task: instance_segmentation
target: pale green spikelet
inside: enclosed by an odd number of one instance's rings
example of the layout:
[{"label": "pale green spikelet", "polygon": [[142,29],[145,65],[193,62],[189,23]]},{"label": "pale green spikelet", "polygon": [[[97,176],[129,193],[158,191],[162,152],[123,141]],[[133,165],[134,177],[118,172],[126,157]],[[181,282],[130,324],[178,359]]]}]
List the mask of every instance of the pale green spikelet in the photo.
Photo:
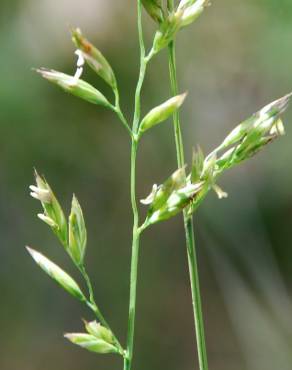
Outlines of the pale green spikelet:
[{"label": "pale green spikelet", "polygon": [[60,204],[46,180],[42,177],[35,171],[35,175],[36,185],[31,185],[30,188],[32,197],[40,201],[44,210],[44,214],[38,214],[38,217],[43,221],[50,226],[53,231],[58,237],[61,242],[65,248],[67,247],[68,235],[67,226],[67,222],[64,213]]},{"label": "pale green spikelet", "polygon": [[36,70],[42,77],[55,84],[62,88],[66,92],[94,104],[101,105],[106,107],[110,107],[110,104],[103,94],[91,85],[88,83],[80,79],[78,75],[73,76],[56,71],[48,69],[43,68]]},{"label": "pale green spikelet", "polygon": [[81,301],[86,301],[86,299],[78,285],[71,277],[58,266],[54,263],[50,261],[47,257],[29,247],[26,247],[28,251],[32,257],[35,261],[41,268],[44,271],[53,279],[63,288],[69,293],[76,298]]},{"label": "pale green spikelet", "polygon": [[68,228],[69,232],[69,236],[68,251],[74,261],[78,266],[82,266],[84,261],[84,257],[86,248],[87,238],[87,233],[84,219],[82,210],[80,205],[75,195],[74,195],[72,200],[71,211],[69,218],[69,224]]},{"label": "pale green spikelet", "polygon": [[83,57],[85,61],[92,69],[96,73],[102,78],[103,78],[106,83],[111,86],[114,91],[117,87],[117,83],[115,75],[112,68],[109,63],[100,51],[88,40],[82,35],[81,31],[78,27],[77,29],[72,29],[72,39],[75,45],[82,53]]}]

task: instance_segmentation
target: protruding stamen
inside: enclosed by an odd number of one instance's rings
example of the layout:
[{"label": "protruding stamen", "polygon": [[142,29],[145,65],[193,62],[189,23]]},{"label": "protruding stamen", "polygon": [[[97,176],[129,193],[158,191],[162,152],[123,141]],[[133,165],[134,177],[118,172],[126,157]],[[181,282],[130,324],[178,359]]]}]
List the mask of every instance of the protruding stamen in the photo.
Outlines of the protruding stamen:
[{"label": "protruding stamen", "polygon": [[54,228],[58,228],[58,225],[49,217],[44,214],[37,214],[38,218],[47,224],[51,227]]},{"label": "protruding stamen", "polygon": [[219,199],[224,199],[228,197],[228,193],[224,192],[219,186],[215,184],[214,186],[213,184],[213,189],[216,193]]},{"label": "protruding stamen", "polygon": [[154,184],[151,192],[147,198],[140,200],[141,203],[145,205],[150,205],[153,201],[157,193],[158,189],[158,188],[157,184]]},{"label": "protruding stamen", "polygon": [[75,86],[80,78],[83,72],[83,67],[85,63],[85,60],[83,54],[81,50],[77,49],[75,52],[75,53],[78,57],[77,63],[77,68],[74,76],[73,77],[71,83],[70,81],[70,86]]},{"label": "protruding stamen", "polygon": [[29,187],[32,192],[30,194],[32,197],[40,201],[45,203],[49,203],[51,202],[51,198],[50,191],[46,189],[42,189],[37,187],[33,185],[32,185]]},{"label": "protruding stamen", "polygon": [[78,57],[77,63],[77,67],[81,67],[84,66],[85,62],[85,60],[83,54],[81,50],[77,49],[75,52],[75,53]]}]

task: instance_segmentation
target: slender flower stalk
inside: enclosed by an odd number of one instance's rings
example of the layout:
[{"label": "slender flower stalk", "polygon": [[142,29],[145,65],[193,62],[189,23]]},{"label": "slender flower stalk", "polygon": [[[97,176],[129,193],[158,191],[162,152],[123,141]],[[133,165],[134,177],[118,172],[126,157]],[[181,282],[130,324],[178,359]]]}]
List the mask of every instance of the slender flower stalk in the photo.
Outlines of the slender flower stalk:
[{"label": "slender flower stalk", "polygon": [[[200,370],[208,370],[208,366],[204,327],[201,299],[199,277],[197,258],[196,253],[193,220],[192,216],[188,215],[186,210],[184,210],[183,215],[187,250],[188,262],[192,297],[192,301],[194,316],[196,336]],[[174,130],[176,146],[178,168],[184,166],[184,150],[180,124],[179,112],[175,112],[173,116]],[[175,43],[174,41],[169,44],[169,59],[171,79],[172,91],[174,95],[177,91],[176,67],[175,56]]]},{"label": "slender flower stalk", "polygon": [[[198,267],[195,244],[194,228],[192,215],[188,215],[186,210],[184,210],[183,214],[185,233],[189,272],[192,297],[192,302],[194,317],[199,364],[200,370],[208,370],[208,365],[206,345],[204,329],[203,314],[202,309],[200,288]],[[173,123],[178,167],[181,168],[185,165],[184,152],[184,148],[181,130],[180,119],[180,115],[179,111],[175,111],[173,115]],[[175,39],[169,43],[168,49],[169,69],[171,84],[171,89],[172,95],[176,95],[178,92],[178,84],[176,62],[176,56]],[[174,6],[173,0],[168,0],[168,10],[173,12]]]},{"label": "slender flower stalk", "polygon": [[138,275],[139,249],[140,236],[139,223],[139,217],[136,196],[136,164],[138,141],[138,131],[141,112],[141,92],[146,73],[147,61],[145,58],[145,49],[142,24],[142,5],[141,0],[137,0],[137,9],[138,29],[140,52],[140,71],[135,96],[135,105],[132,129],[133,136],[131,145],[131,179],[130,183],[131,201],[133,213],[133,224],[132,247],[130,282],[130,295],[129,306],[128,329],[127,342],[126,357],[124,363],[124,370],[130,370],[132,365],[134,341],[135,326],[136,308],[137,281]]}]

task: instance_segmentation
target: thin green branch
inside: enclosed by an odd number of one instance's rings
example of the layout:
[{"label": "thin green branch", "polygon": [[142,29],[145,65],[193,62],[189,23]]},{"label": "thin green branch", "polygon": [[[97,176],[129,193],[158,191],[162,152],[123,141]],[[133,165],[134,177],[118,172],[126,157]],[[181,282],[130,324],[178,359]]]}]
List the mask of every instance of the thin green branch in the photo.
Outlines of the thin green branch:
[{"label": "thin green branch", "polygon": [[128,325],[127,346],[126,357],[124,363],[124,370],[131,370],[132,365],[134,342],[136,307],[138,270],[139,252],[139,244],[141,231],[139,228],[139,216],[136,197],[136,162],[138,142],[137,133],[138,135],[139,124],[141,113],[141,92],[146,72],[147,64],[151,58],[151,54],[147,59],[145,56],[145,48],[143,36],[142,17],[142,5],[141,0],[137,0],[138,26],[140,53],[140,72],[135,94],[135,103],[132,132],[133,134],[132,140],[131,153],[131,202],[133,213],[133,226],[132,249],[130,283],[129,315],[128,320]]},{"label": "thin green branch", "polygon": [[198,353],[199,363],[200,370],[208,370],[208,364],[206,344],[205,337],[203,316],[201,299],[198,267],[195,244],[193,221],[192,217],[188,217],[184,212],[184,220],[186,239],[187,250],[189,270],[190,280],[191,284],[192,298],[192,302],[194,314],[195,327],[197,342],[197,349]]},{"label": "thin green branch", "polygon": [[115,99],[115,105],[110,105],[110,109],[117,114],[117,115],[124,127],[125,127],[131,138],[133,138],[133,134],[128,122],[123,113],[120,106],[120,100],[119,91],[117,87],[114,91]]},{"label": "thin green branch", "polygon": [[122,111],[121,110],[120,106],[119,105],[115,107],[114,110],[120,120],[128,132],[132,140],[133,136],[133,133]]},{"label": "thin green branch", "polygon": [[110,330],[112,334],[119,349],[121,355],[124,356],[124,352],[125,352],[119,341],[112,330],[110,326],[104,317],[97,304],[96,303],[94,295],[93,287],[89,276],[84,266],[77,266],[77,267],[84,279],[89,293],[89,300],[85,301],[86,305],[91,309],[100,323],[105,327]]},{"label": "thin green branch", "polygon": [[[200,370],[208,370],[208,365],[205,338],[203,318],[201,299],[198,268],[196,253],[193,222],[193,218],[187,215],[187,210],[185,210],[183,214],[186,239],[188,262],[191,287],[195,327]],[[176,148],[178,168],[182,168],[185,164],[184,155],[184,149],[181,130],[179,111],[176,111],[173,116],[174,131]],[[174,96],[178,94],[178,88],[175,51],[175,41],[172,41],[169,45],[169,67],[172,93]],[[173,1],[168,0],[168,6],[171,11],[173,8]]]},{"label": "thin green branch", "polygon": [[136,89],[135,96],[135,108],[133,122],[133,126],[132,130],[135,136],[138,132],[138,128],[141,112],[141,92],[143,84],[145,77],[147,65],[151,57],[145,57],[145,47],[143,35],[142,16],[142,5],[141,0],[137,0],[137,6],[138,28],[139,41],[140,53],[140,68],[139,77]]},{"label": "thin green branch", "polygon": [[[90,299],[86,299],[84,302],[90,310],[92,310],[99,322],[108,329],[110,330],[114,338],[116,343],[119,348],[120,354],[124,356],[125,352],[122,346],[112,330],[110,326],[104,317],[96,302],[94,295],[93,287],[89,276],[84,265],[84,263],[80,264],[76,263],[73,258],[72,260],[73,262],[76,267],[84,279],[88,290],[89,298]],[[67,252],[69,250],[69,246],[67,241],[63,243],[62,243],[64,247]]]},{"label": "thin green branch", "polygon": [[139,249],[140,233],[138,228],[139,226],[139,218],[137,205],[136,198],[136,163],[137,147],[137,143],[133,140],[132,144],[131,157],[131,200],[133,211],[133,228],[132,251],[131,263],[130,284],[130,294],[129,309],[128,326],[127,349],[127,360],[124,365],[125,365],[124,370],[130,370],[132,365],[134,342],[135,325],[136,309],[137,287],[138,269],[139,253]]}]

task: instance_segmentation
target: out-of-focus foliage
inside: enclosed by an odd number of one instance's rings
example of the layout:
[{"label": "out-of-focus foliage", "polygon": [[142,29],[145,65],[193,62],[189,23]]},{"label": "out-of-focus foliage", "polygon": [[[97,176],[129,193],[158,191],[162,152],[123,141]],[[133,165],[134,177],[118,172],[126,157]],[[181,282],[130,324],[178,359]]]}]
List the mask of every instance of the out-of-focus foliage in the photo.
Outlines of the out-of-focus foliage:
[{"label": "out-of-focus foliage", "polygon": [[[28,186],[33,180],[33,166],[47,175],[69,215],[72,191],[77,194],[87,221],[89,270],[96,285],[96,294],[120,338],[126,328],[130,250],[129,241],[131,217],[128,186],[129,148],[125,131],[111,112],[79,100],[44,82],[31,68],[46,66],[72,74],[75,69],[74,48],[70,40],[69,26],[80,26],[111,64],[122,90],[122,104],[128,117],[132,114],[133,90],[137,77],[138,56],[134,6],[130,0],[73,2],[68,0],[6,0],[2,0],[0,15],[1,56],[0,61],[0,295],[0,368],[12,370],[61,369],[111,369],[119,367],[119,359],[105,362],[71,346],[62,337],[62,333],[78,326],[75,317],[84,316],[84,311],[61,291],[54,289],[52,284],[33,264],[23,248],[27,240],[53,260],[58,259],[70,274],[77,278],[47,227],[39,222],[35,216],[41,208],[29,198]],[[211,368],[228,370],[291,369],[292,311],[291,295],[292,153],[292,113],[286,114],[287,136],[269,148],[256,159],[226,177],[223,185],[231,197],[221,202],[212,194],[197,215],[197,230],[207,337]],[[178,36],[180,91],[190,91],[182,113],[188,163],[191,162],[192,147],[199,143],[206,153],[220,142],[233,126],[271,100],[288,92],[292,89],[291,59],[292,5],[289,0],[214,0],[195,25]],[[181,217],[153,227],[143,238],[139,284],[136,356],[134,366],[140,369],[192,369],[196,355],[193,335],[191,306]],[[171,125],[159,126],[145,137],[138,157],[139,165],[138,193],[143,197],[155,180],[161,182],[174,170],[175,158]],[[164,55],[155,58],[149,69],[143,96],[143,114],[170,95]],[[111,90],[88,67],[83,77],[111,99]],[[155,24],[145,16],[146,34],[149,46]],[[160,349],[153,355],[153,346]],[[93,319],[88,311],[87,321]]]}]

